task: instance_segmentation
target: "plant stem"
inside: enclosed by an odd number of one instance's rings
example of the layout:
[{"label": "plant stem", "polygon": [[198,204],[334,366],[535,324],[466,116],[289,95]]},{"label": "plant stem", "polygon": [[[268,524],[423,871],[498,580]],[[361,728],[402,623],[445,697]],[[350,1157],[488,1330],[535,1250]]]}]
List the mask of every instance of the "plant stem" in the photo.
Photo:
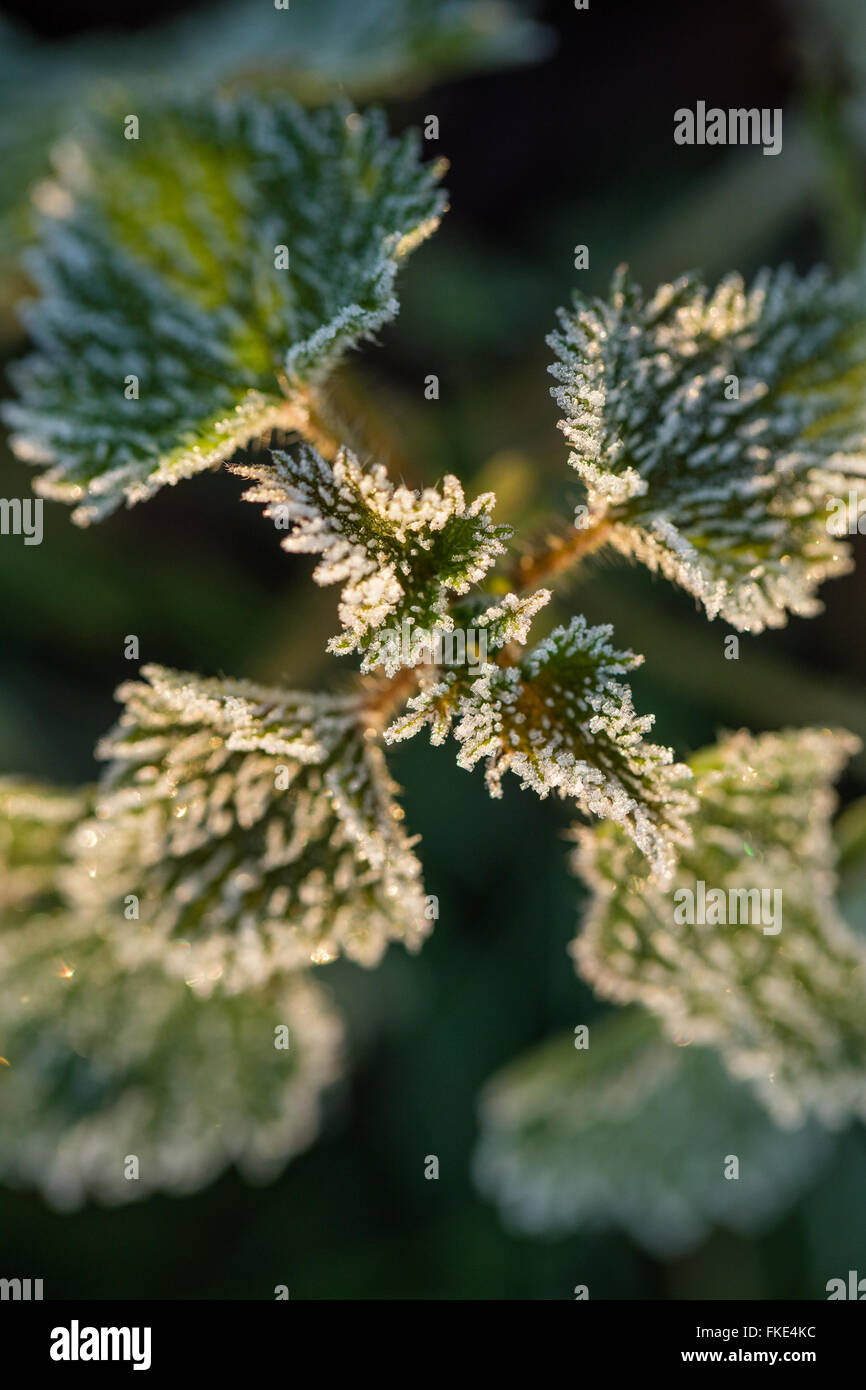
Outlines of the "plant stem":
[{"label": "plant stem", "polygon": [[343,444],[349,439],[347,428],[332,409],[312,387],[291,391],[284,379],[281,383],[287,396],[285,407],[285,429],[287,433],[297,433],[313,445],[323,458],[332,463]]},{"label": "plant stem", "polygon": [[420,666],[414,668],[406,667],[401,669],[390,679],[369,685],[369,698],[364,704],[363,715],[366,720],[368,737],[378,737],[390,717],[398,707],[405,703],[418,686],[420,674],[426,667]]},{"label": "plant stem", "polygon": [[521,557],[511,574],[512,585],[519,591],[534,587],[547,578],[578,563],[584,556],[599,548],[606,542],[611,523],[606,520],[599,520],[585,528],[575,529],[571,536],[550,536],[544,549]]},{"label": "plant stem", "polygon": [[[511,576],[513,587],[519,591],[534,587],[541,581],[578,563],[580,559],[605,543],[611,523],[600,519],[588,528],[576,529],[571,536],[550,536],[545,549],[521,558]],[[370,698],[364,707],[369,737],[377,737],[393,711],[407,700],[417,687],[421,673],[425,667],[403,668],[391,679],[370,688]],[[498,664],[511,665],[519,661],[522,651],[514,644],[508,644],[498,655]]]},{"label": "plant stem", "polygon": [[308,419],[306,434],[321,455],[332,463],[339,451],[349,440],[349,430],[330,405],[325,403],[318,394],[310,390],[305,393],[304,402]]}]

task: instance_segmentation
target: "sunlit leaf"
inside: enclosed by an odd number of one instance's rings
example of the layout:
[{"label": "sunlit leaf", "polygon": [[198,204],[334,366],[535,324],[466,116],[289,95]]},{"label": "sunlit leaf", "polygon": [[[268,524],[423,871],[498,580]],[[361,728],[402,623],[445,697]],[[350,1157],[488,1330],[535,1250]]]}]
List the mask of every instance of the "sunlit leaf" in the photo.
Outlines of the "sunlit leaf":
[{"label": "sunlit leaf", "polygon": [[560,627],[513,665],[485,663],[477,677],[463,668],[441,673],[438,681],[409,702],[408,712],[394,721],[384,736],[392,742],[411,736],[427,723],[433,743],[442,743],[451,731],[460,745],[457,764],[467,770],[486,759],[488,787],[492,796],[500,796],[502,775],[509,770],[543,798],[552,792],[575,801],[581,810],[621,825],[662,880],[671,870],[675,845],[689,838],[688,815],[695,804],[688,789],[689,769],[673,762],[672,750],[645,741],[654,717],[636,715],[630,689],[618,678],[640,665],[642,657],[613,648],[611,625],[589,627],[582,617],[574,617],[566,627]]},{"label": "sunlit leaf", "polygon": [[569,459],[588,492],[589,524],[605,527],[605,540],[683,586],[701,602],[710,618],[720,615],[736,629],[755,632],[785,625],[789,613],[810,617],[821,610],[815,592],[820,583],[851,568],[849,547],[841,538],[866,502],[866,295],[863,271],[835,281],[820,267],[801,279],[790,270],[762,271],[748,290],[738,275],[727,276],[711,294],[698,278],[687,275],[647,297],[619,271],[607,301],[575,302],[550,340],[559,360],[550,370],[561,384],[552,391],[565,416],[560,425],[573,449]]},{"label": "sunlit leaf", "polygon": [[416,950],[429,929],[420,872],[380,749],[366,738],[359,699],[268,689],[243,682],[206,679],[151,666],[142,669],[145,680],[120,687],[125,713],[97,751],[110,762],[91,816],[76,831],[77,858],[68,876],[68,892],[87,913],[115,923],[119,951],[128,963],[156,960],[205,995],[218,986],[229,992],[258,986],[276,972],[329,961],[342,952],[365,965],[377,964],[389,940],[398,939]]},{"label": "sunlit leaf", "polygon": [[583,930],[572,947],[579,972],[603,995],[621,1002],[639,1001],[658,1014],[674,1039],[718,1047],[733,1075],[750,1080],[764,1104],[785,1121],[811,1111],[830,1125],[866,1112],[866,947],[841,918],[835,902],[835,851],[829,825],[835,801],[831,785],[858,742],[849,735],[827,730],[804,730],[753,737],[742,731],[692,759],[699,809],[692,822],[693,844],[681,849],[670,889],[647,882],[641,862],[626,838],[614,825],[579,833],[576,866],[593,890],[594,900]]},{"label": "sunlit leaf", "polygon": [[76,503],[75,519],[83,524],[150,496],[160,487],[219,464],[251,440],[308,427],[308,387],[322,379],[345,350],[370,336],[398,311],[393,282],[402,259],[433,229],[444,204],[430,169],[419,164],[415,138],[389,139],[381,113],[357,114],[344,107],[327,107],[309,115],[285,101],[265,106],[249,99],[143,106],[137,138],[126,139],[123,115],[102,119],[90,140],[66,148],[54,217],[45,218],[41,249],[30,264],[43,296],[25,315],[38,350],[15,368],[20,399],[5,412],[18,454],[34,463],[51,465],[36,486],[45,497]]},{"label": "sunlit leaf", "polygon": [[458,478],[448,475],[439,487],[418,492],[392,483],[381,464],[364,469],[355,456],[343,448],[332,464],[310,449],[293,454],[275,452],[271,466],[234,466],[233,471],[257,483],[243,495],[246,500],[266,504],[265,515],[288,534],[281,543],[286,551],[321,555],[313,576],[320,585],[343,584],[338,613],[344,630],[328,644],[335,654],[362,652],[361,670],[370,671],[381,665],[390,676],[402,665],[415,665],[415,659],[405,660],[402,648],[409,644],[409,657],[423,659],[423,651],[411,651],[412,631],[403,642],[403,627],[418,629],[425,637],[455,627],[448,603],[480,580],[501,553],[512,528],[492,523],[493,494],[487,492],[468,504]]}]

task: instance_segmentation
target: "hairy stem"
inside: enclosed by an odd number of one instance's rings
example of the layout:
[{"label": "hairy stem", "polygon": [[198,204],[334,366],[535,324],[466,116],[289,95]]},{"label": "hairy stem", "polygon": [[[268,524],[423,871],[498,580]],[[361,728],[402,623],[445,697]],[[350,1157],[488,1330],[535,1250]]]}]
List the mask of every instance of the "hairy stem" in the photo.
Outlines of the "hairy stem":
[{"label": "hairy stem", "polygon": [[610,529],[610,521],[598,520],[588,527],[576,529],[568,536],[550,536],[545,547],[538,551],[522,556],[512,571],[511,582],[518,591],[535,587],[555,574],[576,565],[583,557],[597,549],[605,543]]},{"label": "hairy stem", "polygon": [[320,394],[311,387],[290,391],[287,383],[283,380],[281,384],[287,395],[285,410],[285,431],[299,434],[316,448],[321,456],[332,463],[342,446],[350,440],[348,429],[331,405],[324,400]]},{"label": "hairy stem", "polygon": [[365,702],[363,710],[363,717],[366,722],[366,731],[369,737],[378,737],[392,715],[417,689],[421,673],[428,668],[422,665],[414,668],[402,668],[390,679],[368,683],[369,697]]}]

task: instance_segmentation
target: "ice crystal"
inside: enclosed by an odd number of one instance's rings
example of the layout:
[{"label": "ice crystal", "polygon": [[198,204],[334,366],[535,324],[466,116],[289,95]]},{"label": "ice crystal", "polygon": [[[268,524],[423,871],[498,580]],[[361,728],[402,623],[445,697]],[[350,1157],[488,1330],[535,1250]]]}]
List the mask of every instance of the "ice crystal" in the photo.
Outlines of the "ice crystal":
[{"label": "ice crystal", "polygon": [[265,515],[290,533],[281,542],[286,551],[322,555],[312,577],[321,585],[343,584],[338,614],[344,631],[330,640],[329,650],[338,654],[363,652],[361,669],[368,672],[380,666],[392,676],[401,664],[400,644],[395,639],[404,623],[430,634],[454,628],[454,620],[448,610],[452,597],[466,594],[502,553],[511,528],[492,524],[493,493],[484,493],[468,505],[458,478],[447,474],[440,487],[416,491],[392,484],[382,464],[364,469],[352,453],[343,448],[331,464],[312,449],[302,448],[295,454],[275,451],[272,465],[234,466],[232,471],[257,483],[243,495],[246,500],[265,504]]},{"label": "ice crystal", "polygon": [[605,522],[610,543],[683,586],[703,604],[709,617],[720,615],[736,629],[756,632],[786,624],[788,612],[808,617],[821,610],[814,593],[822,581],[850,569],[849,547],[840,539],[839,511],[829,506],[832,497],[849,512],[866,499],[866,344],[864,272],[835,281],[820,267],[802,278],[788,268],[761,272],[748,290],[739,276],[728,275],[712,293],[693,275],[663,286],[649,299],[619,271],[608,299],[560,312],[560,330],[549,339],[559,359],[550,370],[560,384],[551,391],[566,416],[560,425],[573,449],[569,459],[587,489],[591,521]]},{"label": "ice crystal", "polygon": [[380,111],[357,116],[336,105],[308,115],[289,102],[205,101],[143,106],[139,139],[125,140],[122,116],[103,118],[86,142],[65,150],[61,188],[71,208],[44,222],[43,243],[31,266],[43,296],[25,314],[38,350],[15,369],[21,401],[7,407],[16,449],[27,461],[52,465],[36,484],[43,496],[76,503],[75,519],[84,524],[231,457],[239,447],[276,429],[303,431],[307,423],[305,387],[323,377],[344,350],[370,335],[398,311],[393,282],[402,258],[433,229],[444,204],[432,171],[418,162],[416,137],[390,140]]},{"label": "ice crystal", "polygon": [[[445,742],[451,730],[456,712],[471,690],[473,666],[468,661],[464,668],[447,670],[434,666],[422,674],[420,692],[408,700],[404,711],[383,731],[386,742],[393,743],[405,740],[429,725],[431,743],[435,746]],[[465,650],[484,655],[484,667],[488,664],[486,657],[510,644],[525,645],[533,617],[552,598],[549,590],[543,589],[524,597],[508,593],[498,603],[479,611],[457,608],[454,619],[466,624]]]},{"label": "ice crystal", "polygon": [[[486,1086],[481,1105],[481,1136],[474,1163],[477,1184],[499,1207],[506,1223],[521,1233],[560,1235],[612,1225],[621,1227],[657,1257],[678,1256],[702,1242],[716,1225],[750,1236],[766,1228],[801,1194],[832,1145],[825,1131],[811,1124],[792,1132],[778,1128],[746,1087],[731,1080],[710,1049],[677,1046],[660,1035],[651,1015],[629,1009],[591,1023],[588,1048],[576,1050],[571,1035],[549,1041],[505,1069]],[[725,1163],[730,1154],[739,1159],[739,1180],[726,1180]]]},{"label": "ice crystal", "polygon": [[[96,751],[111,763],[96,799],[94,815],[75,832],[76,858],[67,878],[69,895],[83,910],[116,923],[119,951],[132,964],[157,958],[203,995],[217,987],[231,993],[266,981],[274,971],[325,962],[342,953],[367,965],[377,963],[391,938],[416,949],[429,928],[418,863],[404,830],[380,749],[364,737],[358,699],[266,689],[244,682],[210,680],[145,666],[146,681],[121,686],[124,716]],[[129,894],[139,899],[139,918],[127,921]]]},{"label": "ice crystal", "polygon": [[[105,938],[63,914],[33,918],[26,927],[0,930],[0,973],[4,979],[2,1101],[0,1108],[0,1177],[14,1186],[36,1186],[55,1207],[74,1208],[91,1196],[110,1204],[139,1199],[154,1191],[193,1192],[234,1162],[253,1181],[274,1178],[290,1156],[308,1145],[318,1129],[320,1091],[338,1075],[342,1028],[320,989],[302,975],[273,980],[256,992],[203,999],[154,964],[131,972],[119,963]],[[138,1159],[137,1181],[128,1174],[129,1155]]]},{"label": "ice crystal", "polygon": [[543,798],[551,791],[575,800],[583,812],[612,820],[624,828],[661,878],[671,871],[675,844],[688,838],[687,816],[695,805],[688,789],[689,769],[673,762],[672,750],[646,742],[645,737],[655,718],[635,714],[630,689],[617,678],[642,663],[638,655],[613,649],[610,624],[591,628],[580,615],[553,632],[514,666],[486,663],[474,681],[463,671],[450,672],[409,702],[408,712],[385,731],[389,742],[407,738],[429,723],[433,743],[441,743],[451,731],[461,746],[457,765],[470,770],[480,759],[487,759],[487,783],[492,796],[500,796],[502,774],[509,769]]},{"label": "ice crystal", "polygon": [[[827,730],[803,730],[753,736],[741,731],[692,760],[699,809],[693,821],[694,845],[681,849],[671,889],[666,891],[642,878],[642,864],[625,837],[613,826],[577,831],[576,866],[593,890],[594,901],[583,931],[572,947],[579,972],[605,996],[622,1002],[639,1001],[656,1013],[676,1040],[717,1046],[734,1076],[750,1080],[762,1100],[781,1121],[792,1122],[809,1112],[834,1125],[851,1113],[866,1117],[866,946],[842,921],[835,903],[835,853],[828,822],[836,801],[830,785],[858,742],[849,735]],[[781,893],[781,929],[765,931],[750,911],[727,925],[677,924],[674,911],[682,889],[697,895],[701,882],[706,890]]]}]

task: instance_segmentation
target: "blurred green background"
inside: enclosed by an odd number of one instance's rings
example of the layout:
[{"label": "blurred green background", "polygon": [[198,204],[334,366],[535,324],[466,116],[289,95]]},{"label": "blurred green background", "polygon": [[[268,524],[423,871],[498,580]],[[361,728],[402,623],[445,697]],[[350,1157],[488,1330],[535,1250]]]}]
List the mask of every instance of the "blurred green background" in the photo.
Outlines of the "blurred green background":
[{"label": "blurred green background", "polygon": [[[536,64],[460,75],[386,101],[395,129],[437,114],[452,206],[439,232],[402,273],[402,316],[340,374],[338,399],[395,475],[416,486],[453,471],[473,490],[496,488],[499,520],[519,522],[524,542],[542,532],[551,510],[566,521],[579,497],[548,393],[546,334],[575,284],[600,291],[622,259],[647,283],[698,265],[710,276],[790,258],[801,270],[819,259],[850,261],[861,232],[866,150],[858,135],[858,79],[821,11],[768,0],[733,0],[723,6],[607,0],[582,13],[565,0],[535,7],[556,43]],[[596,1298],[823,1298],[825,1278],[863,1265],[866,1236],[863,1130],[850,1131],[807,1195],[760,1240],[717,1233],[687,1257],[662,1263],[613,1230],[552,1241],[511,1236],[471,1183],[478,1091],[492,1073],[530,1046],[602,1013],[564,954],[581,911],[582,888],[566,871],[565,809],[509,787],[498,804],[447,753],[414,741],[391,759],[441,917],[419,959],[394,948],[374,973],[339,962],[319,974],[350,1021],[348,1078],[330,1095],[321,1139],[269,1188],[248,1188],[231,1173],[196,1196],[57,1215],[35,1196],[0,1190],[1,1267],[42,1277],[49,1298],[272,1298],[275,1284],[288,1284],[293,1298],[570,1298],[578,1281]],[[66,784],[93,779],[92,745],[115,717],[112,689],[130,674],[122,640],[137,633],[143,661],[296,686],[347,683],[350,671],[324,653],[337,595],[313,588],[306,561],[283,554],[254,508],[237,506],[241,482],[219,473],[204,475],[86,533],[74,528],[64,507],[47,505],[42,546],[0,545],[0,769]],[[824,588],[825,615],[741,643],[739,662],[724,660],[725,625],[708,623],[685,595],[618,560],[594,559],[559,596],[551,623],[573,610],[615,625],[617,642],[646,654],[633,684],[637,709],[657,714],[656,736],[684,757],[727,728],[837,723],[866,735],[864,623],[866,541],[859,537],[857,572]],[[785,107],[783,154],[674,146],[672,112],[701,98],[711,105]],[[154,22],[181,7],[91,2],[52,9],[3,4],[5,16],[35,25],[50,50],[110,24],[133,49]],[[0,450],[0,495],[27,496],[31,472]],[[861,754],[842,790],[847,799],[866,792],[866,762]],[[590,246],[590,272],[574,273],[574,244]],[[207,45],[209,6],[187,7]],[[424,1181],[426,1154],[439,1155],[440,1181]],[[440,400],[423,399],[427,374],[440,376]],[[25,348],[9,328],[2,343],[8,359]]]}]

